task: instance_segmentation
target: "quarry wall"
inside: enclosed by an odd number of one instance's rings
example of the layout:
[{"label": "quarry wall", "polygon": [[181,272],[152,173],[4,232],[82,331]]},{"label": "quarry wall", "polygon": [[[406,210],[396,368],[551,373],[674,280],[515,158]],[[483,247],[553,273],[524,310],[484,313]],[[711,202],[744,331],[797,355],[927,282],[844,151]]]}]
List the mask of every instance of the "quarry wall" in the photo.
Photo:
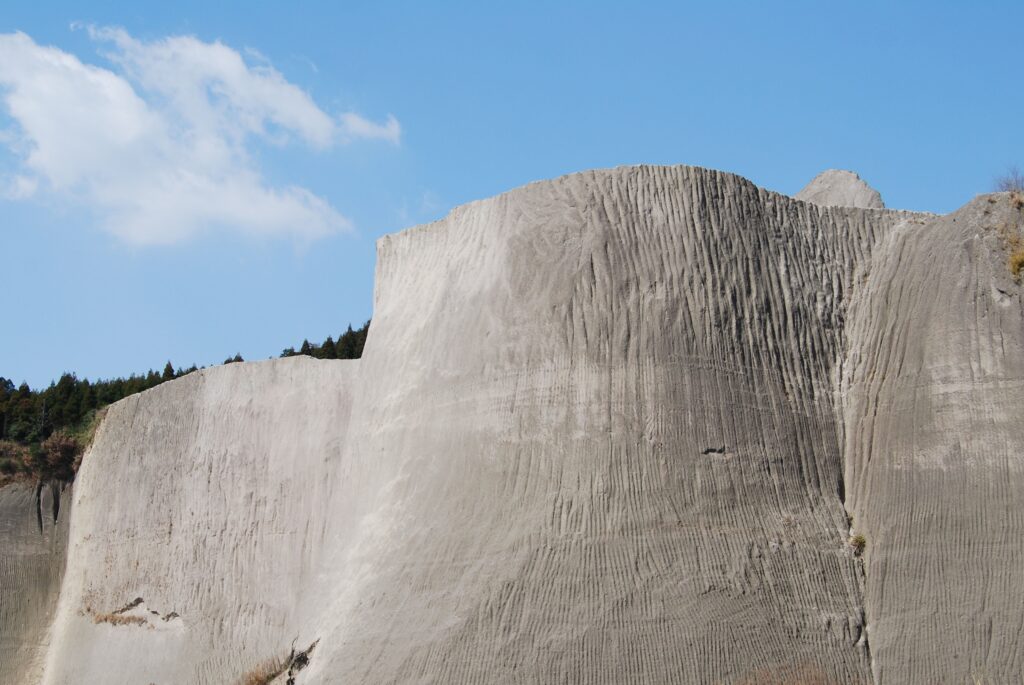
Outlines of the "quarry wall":
[{"label": "quarry wall", "polygon": [[294,682],[660,682],[1009,682],[1021,673],[1022,394],[1024,332],[1020,288],[1006,268],[1006,235],[1021,228],[1021,210],[1007,194],[984,196],[946,217],[865,207],[829,206],[875,198],[858,187],[804,202],[756,187],[738,176],[699,168],[641,166],[583,173],[534,184],[455,209],[448,218],[380,239],[373,323],[360,361],[328,361],[299,357],[206,369],[112,405],[76,480],[66,568],[45,647],[45,683],[227,683],[276,659],[290,663]]}]

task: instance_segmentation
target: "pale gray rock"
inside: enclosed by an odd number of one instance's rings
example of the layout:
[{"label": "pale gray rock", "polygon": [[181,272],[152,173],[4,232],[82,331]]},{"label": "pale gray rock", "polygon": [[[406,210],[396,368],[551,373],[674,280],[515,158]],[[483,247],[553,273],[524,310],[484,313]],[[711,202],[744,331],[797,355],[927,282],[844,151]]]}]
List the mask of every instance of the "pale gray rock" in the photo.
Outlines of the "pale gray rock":
[{"label": "pale gray rock", "polygon": [[847,495],[854,526],[866,536],[866,609],[875,681],[888,683],[1019,682],[1024,671],[1024,336],[1021,286],[1007,270],[1006,236],[1020,233],[1024,215],[1012,196],[1001,194],[979,198],[949,216],[908,221],[882,238],[851,297],[847,325],[848,347],[841,380]]},{"label": "pale gray rock", "polygon": [[70,489],[55,482],[40,484],[16,483],[0,488],[0,683],[37,683],[41,679],[49,642],[50,629],[57,605],[67,550],[71,498]]},{"label": "pale gray rock", "polygon": [[832,169],[823,172],[816,177],[794,196],[795,199],[824,206],[851,207],[870,209],[881,209],[885,208],[881,195],[860,178],[855,172]]},{"label": "pale gray rock", "polygon": [[[809,204],[761,189],[736,176],[692,167],[631,167],[569,175],[455,209],[446,219],[380,239],[373,323],[361,361],[295,359],[225,365],[168,383],[111,406],[76,481],[69,553],[43,683],[231,683],[265,660],[314,647],[292,667],[295,683],[520,683],[1012,682],[1021,674],[1024,504],[1024,330],[1020,287],[1006,271],[1006,236],[1021,225],[1021,213],[1006,195],[982,197],[950,217]],[[863,534],[863,555],[849,543]]]}]

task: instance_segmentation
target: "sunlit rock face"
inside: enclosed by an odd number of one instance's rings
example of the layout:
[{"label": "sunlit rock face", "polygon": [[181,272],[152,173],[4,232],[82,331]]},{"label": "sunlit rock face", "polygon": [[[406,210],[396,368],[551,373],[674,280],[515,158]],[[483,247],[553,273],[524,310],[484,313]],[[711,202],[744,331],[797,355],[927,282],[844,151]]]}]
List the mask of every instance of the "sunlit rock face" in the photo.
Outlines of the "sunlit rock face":
[{"label": "sunlit rock face", "polygon": [[1024,330],[1020,288],[1006,268],[1006,236],[1020,229],[1021,213],[1008,194],[983,197],[944,218],[858,206],[872,202],[799,201],[758,188],[738,176],[690,167],[630,167],[570,175],[458,208],[443,220],[380,240],[374,316],[363,358],[355,362],[298,358],[225,365],[170,382],[111,406],[75,484],[67,567],[45,653],[45,683],[231,683],[260,670],[297,683],[944,682],[1009,682],[1022,671],[1019,591],[1024,585],[1024,428]]},{"label": "sunlit rock face", "polygon": [[796,199],[825,206],[850,207],[873,209],[883,209],[885,206],[880,194],[860,178],[855,172],[831,169],[821,173],[793,197]]}]

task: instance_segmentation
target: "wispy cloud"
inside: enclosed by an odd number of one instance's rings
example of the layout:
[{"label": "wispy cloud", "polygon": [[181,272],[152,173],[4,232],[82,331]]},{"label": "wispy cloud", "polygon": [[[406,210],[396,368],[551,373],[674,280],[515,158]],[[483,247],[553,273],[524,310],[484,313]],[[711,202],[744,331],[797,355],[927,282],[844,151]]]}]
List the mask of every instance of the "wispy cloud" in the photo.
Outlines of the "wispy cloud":
[{"label": "wispy cloud", "polygon": [[304,90],[289,82],[264,59],[252,65],[239,52],[219,42],[208,43],[186,35],[150,42],[139,41],[121,29],[87,27],[90,36],[101,46],[111,68],[87,64],[58,48],[40,46],[24,33],[0,34],[0,99],[13,125],[3,132],[0,143],[15,159],[15,169],[0,181],[0,194],[12,200],[51,192],[86,206],[96,214],[104,228],[131,243],[160,244],[177,242],[204,230],[226,228],[253,235],[285,235],[307,240],[349,228],[349,221],[324,199],[299,186],[272,186],[264,179],[254,158],[254,146],[261,141],[280,146],[301,144],[320,151],[357,139],[375,139],[399,144],[402,128],[393,116],[378,124],[350,111],[334,117],[320,108]]},{"label": "wispy cloud", "polygon": [[346,136],[353,138],[379,139],[398,144],[401,134],[401,128],[399,123],[393,116],[389,115],[387,121],[383,124],[374,123],[354,113],[349,112],[342,115],[341,120],[342,127]]}]

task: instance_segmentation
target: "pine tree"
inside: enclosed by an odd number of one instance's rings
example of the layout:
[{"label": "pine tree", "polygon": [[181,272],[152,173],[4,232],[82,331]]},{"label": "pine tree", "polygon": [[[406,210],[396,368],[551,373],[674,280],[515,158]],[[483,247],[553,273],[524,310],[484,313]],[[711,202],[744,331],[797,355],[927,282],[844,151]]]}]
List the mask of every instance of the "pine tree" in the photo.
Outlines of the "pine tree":
[{"label": "pine tree", "polygon": [[337,359],[338,357],[335,343],[332,336],[328,336],[321,346],[322,356],[323,359]]},{"label": "pine tree", "polygon": [[96,398],[94,389],[87,379],[82,382],[82,391],[79,403],[79,415],[83,417],[87,415],[92,410],[96,408]]},{"label": "pine tree", "polygon": [[162,375],[162,379],[165,381],[171,380],[175,377],[175,373],[174,368],[170,361],[168,361],[165,366]]},{"label": "pine tree", "polygon": [[337,345],[337,357],[341,359],[353,359],[357,358],[357,346],[356,335],[350,324],[345,332],[339,338]]},{"label": "pine tree", "polygon": [[313,349],[311,345],[308,340],[304,339],[299,351],[299,354],[302,355],[313,356]]}]

